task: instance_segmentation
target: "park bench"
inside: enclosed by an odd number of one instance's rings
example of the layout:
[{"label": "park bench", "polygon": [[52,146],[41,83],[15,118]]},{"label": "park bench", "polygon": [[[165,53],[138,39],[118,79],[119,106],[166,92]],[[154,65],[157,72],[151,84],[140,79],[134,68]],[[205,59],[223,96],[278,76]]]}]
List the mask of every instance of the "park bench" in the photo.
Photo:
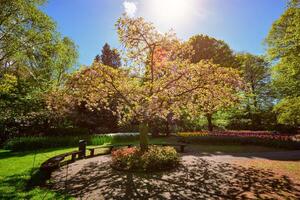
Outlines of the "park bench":
[{"label": "park bench", "polygon": [[171,146],[176,147],[176,146],[180,147],[180,152],[183,153],[184,153],[184,150],[186,146],[186,144],[180,143],[164,143],[162,144],[152,144],[154,145],[169,146]]},{"label": "park bench", "polygon": [[109,152],[110,152],[114,149],[113,148],[117,147],[121,147],[126,146],[129,148],[133,146],[133,144],[117,144],[113,145],[108,145],[97,147],[92,148],[88,148],[86,149],[90,151],[90,157],[93,157],[95,154],[95,149],[105,148],[109,148]]},{"label": "park bench", "polygon": [[79,158],[79,156],[82,151],[72,151],[72,152],[61,154],[51,158],[47,160],[43,163],[42,162],[41,169],[44,170],[52,170],[60,167],[61,162],[68,156],[71,156],[71,161],[74,162],[76,160],[77,154]]}]

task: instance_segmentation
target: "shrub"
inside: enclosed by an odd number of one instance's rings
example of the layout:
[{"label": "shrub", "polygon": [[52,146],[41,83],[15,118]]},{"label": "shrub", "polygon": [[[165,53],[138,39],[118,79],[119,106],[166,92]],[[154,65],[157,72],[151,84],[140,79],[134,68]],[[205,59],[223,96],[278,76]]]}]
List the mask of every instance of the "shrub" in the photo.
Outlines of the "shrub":
[{"label": "shrub", "polygon": [[69,147],[73,147],[78,146],[79,139],[83,139],[87,140],[90,138],[86,137],[75,137],[67,136],[63,137],[53,136],[43,136],[41,137],[17,137],[9,140],[5,143],[4,148],[4,149],[8,149],[14,151],[18,151],[35,150],[48,148]]},{"label": "shrub", "polygon": [[88,145],[101,145],[105,144],[126,143],[133,142],[138,140],[139,135],[122,134],[116,135],[111,134],[109,135],[93,135],[71,136],[51,136],[29,137],[19,137],[13,138],[7,141],[4,145],[4,149],[7,149],[15,151],[19,151],[34,150],[50,148],[69,147],[77,147],[79,140],[86,140]]},{"label": "shrub", "polygon": [[116,150],[112,152],[112,167],[119,170],[136,171],[157,171],[166,170],[174,168],[179,165],[179,160],[180,162],[179,156],[174,147],[169,147],[150,146],[147,152],[141,152],[140,148],[136,147],[128,148],[123,148]]},{"label": "shrub", "polygon": [[45,136],[76,136],[87,135],[89,134],[89,130],[86,128],[50,128],[44,132]]}]

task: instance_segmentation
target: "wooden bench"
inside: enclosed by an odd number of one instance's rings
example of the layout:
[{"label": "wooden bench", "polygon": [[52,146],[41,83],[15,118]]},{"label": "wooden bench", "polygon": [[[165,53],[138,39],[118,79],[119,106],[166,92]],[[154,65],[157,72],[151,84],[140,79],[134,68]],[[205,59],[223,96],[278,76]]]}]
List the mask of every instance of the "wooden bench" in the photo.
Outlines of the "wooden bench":
[{"label": "wooden bench", "polygon": [[169,146],[175,146],[173,147],[178,146],[180,147],[180,152],[183,153],[184,153],[184,150],[186,146],[186,144],[180,143],[165,143],[161,144],[151,144],[154,145]]},{"label": "wooden bench", "polygon": [[105,148],[109,148],[109,152],[110,152],[114,149],[113,148],[117,147],[121,147],[126,146],[129,148],[133,146],[133,144],[117,144],[113,145],[109,145],[101,146],[92,148],[88,148],[86,149],[90,151],[90,157],[96,156],[95,155],[95,149]]},{"label": "wooden bench", "polygon": [[66,153],[58,155],[47,160],[43,163],[42,164],[40,168],[43,170],[52,170],[57,168],[60,167],[61,162],[68,156],[71,156],[71,160],[73,163],[76,159],[77,154],[79,156],[80,153],[83,153],[80,151],[74,151],[72,152]]}]

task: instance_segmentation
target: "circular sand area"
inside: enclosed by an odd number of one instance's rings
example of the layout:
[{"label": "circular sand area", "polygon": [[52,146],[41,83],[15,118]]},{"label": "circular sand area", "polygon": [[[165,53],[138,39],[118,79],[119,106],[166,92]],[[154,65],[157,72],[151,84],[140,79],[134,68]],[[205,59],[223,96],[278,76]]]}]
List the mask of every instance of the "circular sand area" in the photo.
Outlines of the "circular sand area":
[{"label": "circular sand area", "polygon": [[110,166],[110,156],[108,155],[80,160],[76,162],[62,167],[52,174],[50,187],[54,190],[68,194],[78,199],[162,199],[246,199],[300,199],[300,194],[299,185],[295,183],[286,176],[276,174],[269,170],[263,170],[250,167],[243,167],[238,165],[232,164],[231,160],[241,159],[237,156],[220,155],[216,156],[211,155],[207,156],[193,155],[182,155],[182,165],[176,169],[170,172],[152,173],[147,174],[143,173],[132,173],[113,170]]}]

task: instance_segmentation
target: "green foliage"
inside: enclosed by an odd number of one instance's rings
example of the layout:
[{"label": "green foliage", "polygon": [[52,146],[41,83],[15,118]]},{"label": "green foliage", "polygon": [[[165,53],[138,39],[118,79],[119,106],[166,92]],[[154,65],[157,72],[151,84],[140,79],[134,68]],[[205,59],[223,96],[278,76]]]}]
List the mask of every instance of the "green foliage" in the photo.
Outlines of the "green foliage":
[{"label": "green foliage", "polygon": [[300,96],[298,97],[284,98],[276,105],[274,109],[278,114],[277,118],[279,123],[288,125],[292,125],[296,126],[300,124]]},{"label": "green foliage", "polygon": [[14,151],[21,151],[32,150],[49,148],[66,147],[74,147],[78,145],[78,141],[84,137],[77,137],[71,136],[73,137],[68,136],[70,137],[23,137],[15,138],[8,140],[4,146],[5,149],[8,149]]},{"label": "green foliage", "polygon": [[281,61],[273,67],[272,70],[272,85],[275,91],[278,98],[282,98],[290,96],[300,96],[300,70],[299,66],[300,60],[299,58],[295,59],[289,57],[285,57],[279,60]]},{"label": "green foliage", "polygon": [[225,128],[229,125],[230,121],[231,113],[226,110],[221,110],[217,112],[214,116],[213,120],[214,120],[213,124],[220,129],[227,129]]},{"label": "green foliage", "polygon": [[[270,84],[271,79],[270,74],[270,69],[269,64],[264,57],[260,56],[253,55],[249,53],[241,53],[236,56],[239,64],[239,68],[245,81],[247,86],[243,92],[243,96],[242,100],[239,105],[231,110],[231,114],[232,124],[240,124],[240,128],[245,129],[258,130],[267,128],[266,126],[269,122],[270,116],[266,117],[266,113],[271,113],[272,108],[274,103],[274,99]],[[239,123],[238,118],[240,121]],[[246,126],[243,128],[241,127]]]},{"label": "green foliage", "polygon": [[8,74],[3,74],[1,78],[0,76],[0,96],[2,99],[4,94],[5,95],[10,93],[15,89],[17,82],[17,80],[16,76]]},{"label": "green foliage", "polygon": [[267,90],[266,86],[270,80],[270,71],[269,64],[264,57],[260,56],[253,55],[249,53],[241,53],[236,55],[238,63],[238,67],[241,72],[243,77],[249,86],[250,92],[256,95],[257,96],[261,95],[262,91]]},{"label": "green foliage", "polygon": [[92,146],[98,145],[109,144],[124,143],[128,143],[138,141],[139,137],[138,135],[90,135],[92,136],[86,135],[80,136],[56,136],[26,137],[22,137],[14,138],[9,140],[5,143],[4,148],[15,151],[22,151],[42,149],[48,148],[69,147],[74,147],[78,146],[78,141],[84,139],[82,140],[86,140],[88,145],[94,145]]},{"label": "green foliage", "polygon": [[[98,133],[117,132],[119,124],[118,123],[118,116],[115,115],[117,108],[119,102],[118,101],[116,95],[111,95],[108,103],[107,107],[103,106],[99,101],[99,106],[95,109],[88,109],[87,102],[83,100],[74,105],[70,108],[68,113],[65,113],[65,115],[60,117],[69,119],[75,126],[82,127],[86,128],[93,132]],[[119,53],[117,49],[111,49],[109,44],[105,43],[102,49],[101,55],[97,55],[94,60],[95,63],[101,63],[105,65],[110,67],[117,68],[121,67],[121,58]],[[85,76],[84,74],[81,76]]]},{"label": "green foliage", "polygon": [[90,133],[88,129],[84,128],[65,127],[59,127],[57,128],[50,128],[45,131],[43,135],[46,136],[77,136],[88,135]]},{"label": "green foliage", "polygon": [[52,19],[38,8],[46,2],[43,0],[12,0],[14,1],[1,0],[1,10],[0,21],[2,37],[0,39],[0,67],[1,71],[14,73],[20,79],[31,80],[31,84],[35,83],[35,87],[44,87],[48,85],[43,83],[53,79],[59,82],[62,78],[63,73],[74,64],[74,61],[77,57],[77,52],[74,43],[68,38],[62,38],[56,30],[56,26]]},{"label": "green foliage", "polygon": [[[298,126],[300,113],[296,106],[289,104],[294,102],[298,104],[300,93],[300,67],[299,69],[300,61],[299,53],[300,47],[300,4],[298,0],[291,0],[289,3],[287,8],[280,18],[274,22],[266,40],[268,47],[268,54],[271,59],[277,61],[272,71],[272,83],[279,99],[281,99],[282,103],[280,103],[275,107],[275,111],[279,113],[278,122]],[[296,109],[292,111],[293,108],[297,108]],[[291,119],[287,118],[291,117]]]},{"label": "green foliage", "polygon": [[50,56],[51,62],[48,63],[48,66],[53,68],[49,70],[51,74],[51,79],[50,79],[53,83],[57,85],[61,85],[65,80],[67,76],[68,73],[75,64],[78,57],[77,47],[73,41],[69,38],[65,37],[61,39],[59,38],[55,44],[48,48],[52,48],[50,52],[46,52],[52,56]]},{"label": "green foliage", "polygon": [[179,156],[174,147],[169,147],[150,146],[147,152],[145,152],[140,149],[135,147],[131,148],[123,148],[112,152],[112,166],[117,169],[121,170],[136,171],[158,171],[171,169],[179,165]]},{"label": "green foliage", "polygon": [[0,48],[0,79],[1,89],[0,93],[1,97],[0,102],[0,126],[4,127],[1,133],[0,141],[3,135],[7,137],[11,135],[22,134],[27,131],[35,131],[45,130],[53,120],[51,114],[46,111],[43,94],[55,87],[61,85],[66,77],[66,74],[75,63],[78,54],[75,44],[67,37],[62,38],[56,30],[56,26],[52,19],[38,8],[46,2],[43,0],[1,0],[0,27],[1,27]]},{"label": "green foliage", "polygon": [[280,59],[286,57],[290,57],[295,59],[298,57],[293,57],[298,55],[299,51],[300,29],[300,23],[299,25],[300,17],[300,2],[297,0],[290,0],[288,4],[287,8],[283,14],[274,22],[266,39],[266,42],[268,46],[268,52],[271,59]]},{"label": "green foliage", "polygon": [[[183,111],[181,116],[179,120],[177,120],[176,125],[176,131],[194,131],[203,130],[207,129],[208,125],[207,118],[203,115],[200,112],[198,116],[194,117],[190,116],[188,112]],[[218,119],[218,114],[216,113],[213,118],[213,124],[218,127],[218,125],[215,119]]]},{"label": "green foliage", "polygon": [[277,126],[276,117],[275,113],[272,111],[273,107],[271,107],[271,105],[269,109],[265,109],[255,110],[252,106],[250,107],[246,105],[249,105],[249,101],[245,98],[239,105],[227,111],[227,117],[228,123],[225,127],[226,129],[233,130],[277,130]]},{"label": "green foliage", "polygon": [[[204,60],[209,60],[220,67],[233,68],[238,68],[238,62],[233,52],[228,45],[224,41],[215,39],[215,38],[204,35],[196,35],[191,37],[187,43],[194,51],[191,57],[191,63],[197,63]],[[215,113],[223,109],[231,107],[237,103],[239,99],[236,92],[229,88],[225,87],[220,88],[216,87],[212,90],[204,91],[206,98],[196,103],[199,105],[199,115],[203,115],[207,120],[207,127],[211,132],[213,129],[213,120]]]},{"label": "green foliage", "polygon": [[197,35],[193,36],[189,39],[188,44],[191,45],[194,52],[192,56],[191,61],[193,63],[197,63],[202,60],[211,60],[214,64],[218,64],[223,67],[236,68],[238,67],[238,65],[233,52],[230,48],[228,44],[221,40],[218,40],[212,37],[210,37],[206,35]]},{"label": "green foliage", "polygon": [[45,0],[15,0],[11,1],[5,0],[1,0],[1,12],[0,19],[2,35],[0,42],[1,44],[0,66],[1,68],[11,64],[7,62],[19,61],[22,59],[29,59],[33,56],[50,43],[53,36],[53,32],[55,29],[55,24],[48,16],[38,9],[38,7],[44,4]]}]

